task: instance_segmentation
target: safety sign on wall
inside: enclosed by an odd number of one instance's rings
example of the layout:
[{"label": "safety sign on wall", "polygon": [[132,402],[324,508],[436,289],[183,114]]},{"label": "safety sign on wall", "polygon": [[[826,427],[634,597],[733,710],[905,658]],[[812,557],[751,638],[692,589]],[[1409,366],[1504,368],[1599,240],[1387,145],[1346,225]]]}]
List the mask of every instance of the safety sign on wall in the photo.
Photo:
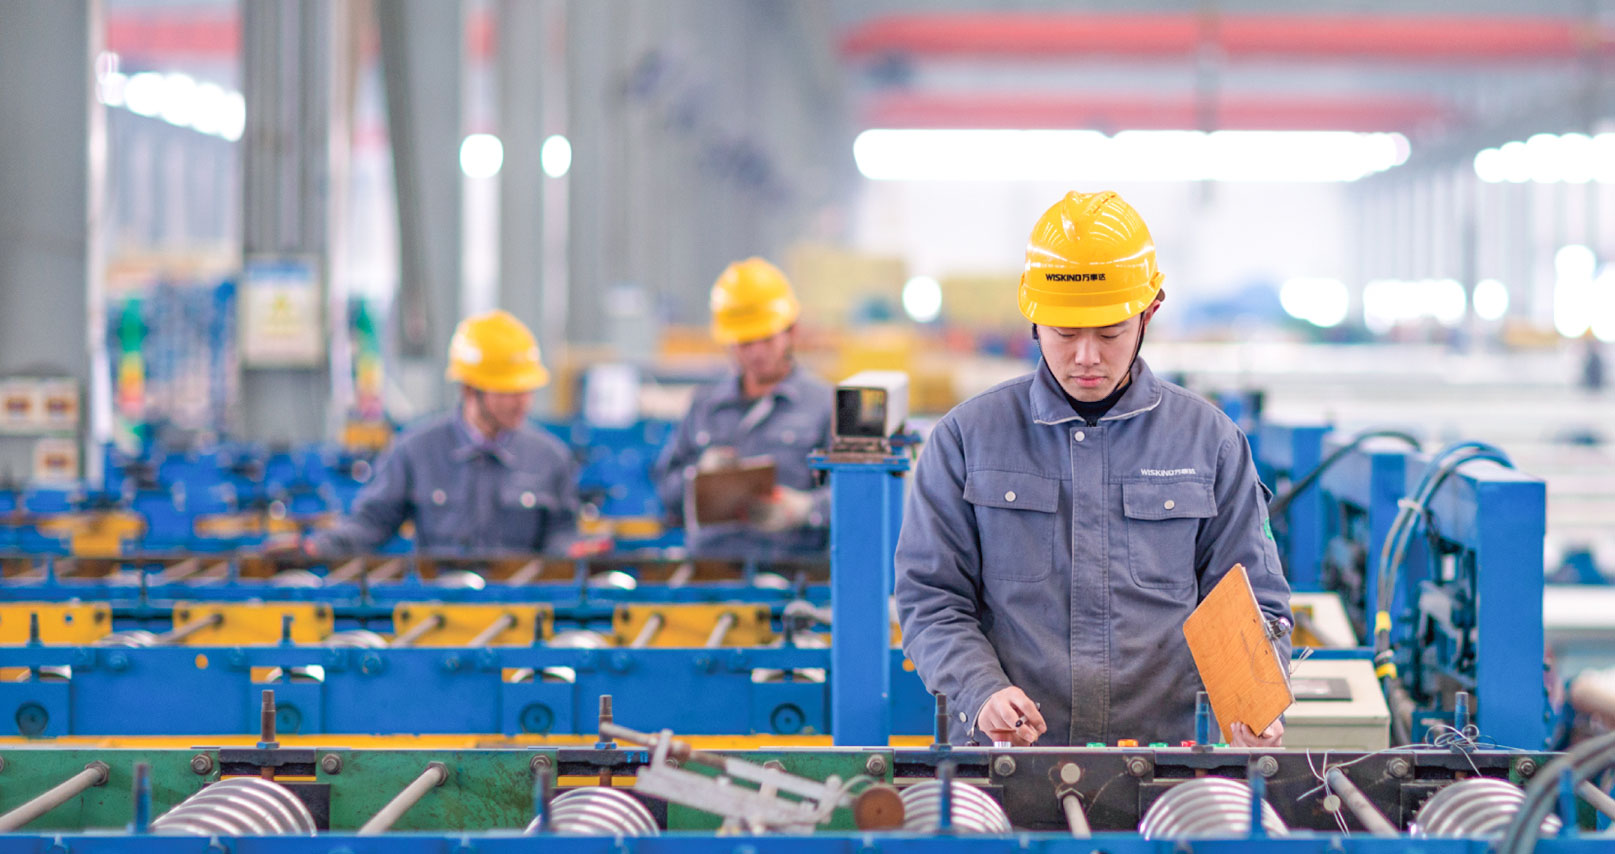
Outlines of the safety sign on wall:
[{"label": "safety sign on wall", "polygon": [[317,270],[312,259],[278,258],[249,259],[244,266],[239,298],[240,314],[239,338],[242,363],[246,367],[313,367],[319,365],[324,356],[324,335],[321,288]]}]

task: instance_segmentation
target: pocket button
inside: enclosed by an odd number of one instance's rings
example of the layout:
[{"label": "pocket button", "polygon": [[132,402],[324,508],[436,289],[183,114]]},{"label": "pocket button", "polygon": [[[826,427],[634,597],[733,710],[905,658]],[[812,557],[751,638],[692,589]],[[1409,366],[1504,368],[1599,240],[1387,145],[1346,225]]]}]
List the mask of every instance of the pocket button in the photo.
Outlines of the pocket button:
[{"label": "pocket button", "polygon": [[1174,509],[1175,505],[1175,501],[1171,499],[1167,499],[1164,503],[1164,509],[1169,510]]},{"label": "pocket button", "polygon": [[1004,501],[1012,503],[1016,500],[1016,493],[1013,491],[1007,491],[1004,496]]}]

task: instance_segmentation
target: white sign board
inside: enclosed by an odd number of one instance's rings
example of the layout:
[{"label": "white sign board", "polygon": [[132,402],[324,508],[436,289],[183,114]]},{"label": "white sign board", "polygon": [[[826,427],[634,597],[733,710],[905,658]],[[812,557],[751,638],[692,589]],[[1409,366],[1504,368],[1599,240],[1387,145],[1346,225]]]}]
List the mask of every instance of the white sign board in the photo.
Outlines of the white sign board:
[{"label": "white sign board", "polygon": [[239,294],[239,339],[242,362],[245,367],[317,367],[324,356],[324,331],[322,305],[322,291],[313,260],[296,258],[249,259],[244,267]]}]

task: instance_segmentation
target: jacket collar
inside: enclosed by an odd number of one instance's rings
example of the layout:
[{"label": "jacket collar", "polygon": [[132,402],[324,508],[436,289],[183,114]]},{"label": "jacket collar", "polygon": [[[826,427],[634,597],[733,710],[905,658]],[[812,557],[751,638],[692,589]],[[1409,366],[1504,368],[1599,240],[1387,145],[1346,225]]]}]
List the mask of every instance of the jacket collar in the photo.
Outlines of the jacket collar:
[{"label": "jacket collar", "polygon": [[514,461],[514,455],[510,449],[510,444],[514,431],[504,431],[490,441],[466,421],[462,410],[454,415],[453,420],[456,445],[450,452],[451,459],[457,462],[466,462],[481,454],[485,454],[510,467]]},{"label": "jacket collar", "polygon": [[[1159,383],[1143,358],[1139,356],[1132,364],[1130,384],[1115,405],[1100,421],[1104,422],[1128,419],[1154,409],[1161,402],[1162,392]],[[1040,359],[1029,390],[1032,414],[1036,424],[1055,425],[1078,419],[1052,372],[1045,367]]]}]

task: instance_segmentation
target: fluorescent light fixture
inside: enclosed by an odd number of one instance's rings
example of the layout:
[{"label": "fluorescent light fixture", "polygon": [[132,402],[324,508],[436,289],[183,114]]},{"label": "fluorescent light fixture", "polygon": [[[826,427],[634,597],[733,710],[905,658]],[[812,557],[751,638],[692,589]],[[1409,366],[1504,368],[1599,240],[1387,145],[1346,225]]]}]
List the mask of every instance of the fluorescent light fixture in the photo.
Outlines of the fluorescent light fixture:
[{"label": "fluorescent light fixture", "polygon": [[1468,308],[1468,297],[1462,285],[1454,279],[1430,279],[1409,281],[1388,279],[1371,281],[1365,285],[1363,296],[1364,324],[1371,332],[1382,334],[1403,323],[1432,320],[1445,327],[1455,327],[1461,322]]},{"label": "fluorescent light fixture", "polygon": [[927,323],[933,321],[939,316],[942,303],[942,293],[938,280],[927,276],[916,276],[906,281],[902,293],[902,302],[905,313],[917,323]]},{"label": "fluorescent light fixture", "polygon": [[1210,181],[1264,182],[1349,182],[1405,163],[1410,149],[1401,134],[1318,131],[1122,131],[1113,136],[1090,130],[874,129],[861,132],[854,142],[854,158],[863,176],[875,180],[969,181],[1028,181],[1073,180],[1115,182]]},{"label": "fluorescent light fixture", "polygon": [[1304,320],[1316,326],[1327,328],[1336,326],[1346,318],[1349,308],[1349,295],[1345,285],[1337,279],[1300,277],[1286,280],[1280,288],[1281,304],[1285,311],[1293,317]]},{"label": "fluorescent light fixture", "polygon": [[498,174],[502,166],[504,154],[501,141],[495,135],[480,133],[467,135],[462,142],[460,153],[460,163],[463,173],[467,176],[475,179],[490,178]]},{"label": "fluorescent light fixture", "polygon": [[565,136],[557,134],[546,138],[541,145],[540,154],[540,165],[545,174],[552,178],[560,178],[568,173],[572,160],[572,150],[569,140]]},{"label": "fluorescent light fixture", "polygon": [[105,106],[127,109],[138,115],[159,119],[177,127],[183,127],[231,141],[240,140],[245,126],[244,98],[240,93],[212,83],[200,82],[182,73],[143,72],[128,76],[118,71],[116,54],[103,54],[103,61],[98,64],[97,97]]},{"label": "fluorescent light fixture", "polygon": [[1501,319],[1507,312],[1510,300],[1508,289],[1502,282],[1496,279],[1485,279],[1476,284],[1471,299],[1475,314],[1482,320],[1493,321]]},{"label": "fluorescent light fixture", "polygon": [[1578,133],[1557,134],[1534,134],[1525,141],[1511,141],[1497,148],[1482,149],[1474,158],[1474,172],[1480,180],[1490,183],[1586,183],[1590,182],[1615,183],[1615,133],[1601,133],[1595,136]]}]

